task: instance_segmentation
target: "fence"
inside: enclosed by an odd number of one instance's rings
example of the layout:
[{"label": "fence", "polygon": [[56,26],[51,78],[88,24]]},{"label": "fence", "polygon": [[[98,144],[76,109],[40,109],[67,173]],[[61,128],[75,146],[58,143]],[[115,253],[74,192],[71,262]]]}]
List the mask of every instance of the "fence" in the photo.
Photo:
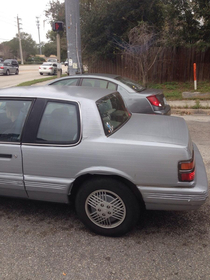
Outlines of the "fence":
[{"label": "fence", "polygon": [[[202,51],[195,48],[168,48],[161,52],[158,58],[151,69],[148,72],[148,82],[154,82],[159,83],[175,81],[181,82],[192,81],[193,79],[193,63],[197,63],[197,80],[210,80],[210,48],[205,51]],[[139,64],[137,59],[126,54],[117,54],[113,61],[109,60],[99,60],[95,62],[85,62],[88,66],[88,73],[105,73],[116,74],[124,76],[138,81],[142,81],[142,78]]]}]

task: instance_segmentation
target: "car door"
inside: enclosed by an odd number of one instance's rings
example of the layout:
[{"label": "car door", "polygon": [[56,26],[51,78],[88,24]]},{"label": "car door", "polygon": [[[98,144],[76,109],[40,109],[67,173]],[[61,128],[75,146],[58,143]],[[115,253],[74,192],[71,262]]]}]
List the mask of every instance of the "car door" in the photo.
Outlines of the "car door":
[{"label": "car door", "polygon": [[23,138],[23,143],[22,147],[23,159],[24,179],[25,185],[29,198],[33,199],[58,202],[68,202],[68,195],[70,186],[74,178],[76,165],[74,163],[75,152],[77,155],[77,150],[81,135],[80,128],[80,122],[79,105],[75,102],[71,102],[55,100],[50,100],[38,99],[34,106],[33,111],[27,124]]},{"label": "car door", "polygon": [[10,73],[14,74],[16,70],[15,63],[12,59],[11,64],[11,68]]},{"label": "car door", "polygon": [[26,118],[28,114],[32,102],[31,100],[0,98],[1,107],[0,116],[0,195],[20,197],[27,197],[27,194],[25,190],[23,177],[22,158],[21,143],[21,139],[22,133]]}]

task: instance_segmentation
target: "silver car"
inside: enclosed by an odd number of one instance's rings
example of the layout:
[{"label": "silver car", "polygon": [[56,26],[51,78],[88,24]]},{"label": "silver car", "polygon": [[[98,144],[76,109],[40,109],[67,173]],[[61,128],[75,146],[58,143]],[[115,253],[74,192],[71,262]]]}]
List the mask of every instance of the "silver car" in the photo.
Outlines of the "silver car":
[{"label": "silver car", "polygon": [[167,116],[156,117],[152,115],[131,113],[127,110],[119,93],[111,90],[80,87],[21,87],[2,89],[0,99],[1,110],[0,115],[0,195],[30,199],[64,203],[74,202],[77,213],[82,222],[90,229],[99,234],[110,236],[117,236],[127,233],[136,223],[142,214],[143,209],[158,210],[187,210],[199,208],[205,201],[208,195],[208,183],[204,164],[198,148],[191,140],[187,125],[183,118]]},{"label": "silver car", "polygon": [[14,74],[18,75],[19,73],[19,65],[17,61],[18,60],[12,59],[7,59],[2,63],[0,63],[0,74],[7,75]]},{"label": "silver car", "polygon": [[134,113],[142,113],[162,115],[171,115],[171,107],[167,103],[166,99],[162,91],[157,89],[147,89],[142,86],[136,82],[127,78],[118,75],[108,74],[85,74],[81,75],[76,75],[60,78],[50,82],[48,85],[86,86],[100,88],[105,88],[118,91],[122,96],[127,108]]}]

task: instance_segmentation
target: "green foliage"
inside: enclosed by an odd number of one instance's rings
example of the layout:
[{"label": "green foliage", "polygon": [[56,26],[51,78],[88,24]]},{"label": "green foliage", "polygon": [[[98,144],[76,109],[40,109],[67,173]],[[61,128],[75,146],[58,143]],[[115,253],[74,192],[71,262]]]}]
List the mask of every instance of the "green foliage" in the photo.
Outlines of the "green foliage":
[{"label": "green foliage", "polygon": [[[163,92],[165,96],[168,100],[179,100],[183,99],[182,94],[184,92],[194,92],[194,83],[192,82],[178,83],[180,82],[164,82],[166,83],[158,84],[149,84],[148,87],[151,88],[159,89],[163,90]],[[206,93],[210,92],[210,81],[204,81],[198,83],[198,89],[197,91],[201,93]],[[199,99],[205,99],[209,97],[201,97],[200,95]],[[191,98],[194,99],[196,98]]]},{"label": "green foliage", "polygon": [[[29,81],[21,83],[18,85],[16,86],[29,86],[43,82],[50,80],[52,80],[56,78],[54,77],[45,77],[47,78],[42,78]],[[64,74],[60,77],[64,77],[68,75]]]},{"label": "green foliage", "polygon": [[37,56],[33,57],[29,57],[24,64],[41,64],[46,61],[45,60],[43,57],[42,57]]},{"label": "green foliage", "polygon": [[96,58],[100,57],[107,58],[105,57],[113,58],[116,52],[119,52],[118,43],[128,39],[128,34],[131,29],[138,25],[139,21],[149,22],[155,26],[155,29],[161,29],[162,25],[162,13],[159,4],[159,0],[153,0],[148,6],[148,0],[132,0],[128,1],[124,0],[115,0],[111,1],[99,0],[95,0],[91,6],[81,3],[81,23],[82,43],[84,51],[83,56],[90,58],[90,56]]},{"label": "green foliage", "polygon": [[[131,29],[135,28],[141,22],[147,23],[153,27],[154,32],[160,35],[165,46],[190,46],[195,45],[204,50],[210,46],[210,0],[151,0],[153,1],[143,0],[80,0],[80,14],[83,60],[89,60],[93,61],[102,58],[115,60],[115,54],[123,51],[122,42],[129,42],[128,35]],[[46,16],[51,23],[57,20],[65,22],[65,3],[61,3],[57,0],[53,0],[49,2],[49,9],[45,11]],[[66,57],[66,35],[65,30],[61,34],[61,55],[63,59]],[[52,31],[48,31],[47,37],[51,42],[56,43],[56,33]],[[48,45],[44,48],[48,53],[52,53],[53,48]]]},{"label": "green foliage", "polygon": [[200,102],[199,100],[194,101],[197,103],[191,108],[195,109],[199,109],[201,107]]},{"label": "green foliage", "polygon": [[[22,32],[21,35],[21,39],[23,55],[23,59],[25,60],[31,55],[35,55],[37,52],[37,47],[36,43],[29,34]],[[11,40],[7,42],[4,42],[4,45],[8,46],[9,49],[13,56],[14,57],[20,57],[19,48],[19,38],[17,34],[16,37]]]},{"label": "green foliage", "polygon": [[43,52],[47,58],[48,57],[51,55],[55,55],[57,53],[57,49],[56,42],[49,42],[51,43],[46,43],[43,48]]},{"label": "green foliage", "polygon": [[[65,26],[65,2],[61,3],[57,0],[53,0],[49,2],[49,9],[45,11],[45,15],[48,19],[51,24],[51,26],[54,21],[63,21]],[[50,43],[45,44],[43,51],[44,52],[46,56],[50,56],[52,54],[56,55],[57,53],[56,38],[57,32],[55,32],[51,30],[45,36],[49,39]],[[64,26],[64,31],[59,31],[61,43],[61,60],[63,60],[66,58],[67,54],[66,34],[66,31]]]}]

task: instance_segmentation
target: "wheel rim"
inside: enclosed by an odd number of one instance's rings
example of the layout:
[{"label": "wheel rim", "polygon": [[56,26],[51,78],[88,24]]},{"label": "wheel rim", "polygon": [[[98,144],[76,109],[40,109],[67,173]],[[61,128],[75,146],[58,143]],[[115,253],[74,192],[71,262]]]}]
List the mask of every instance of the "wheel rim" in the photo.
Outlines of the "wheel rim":
[{"label": "wheel rim", "polygon": [[85,210],[88,217],[93,223],[102,228],[114,228],[120,225],[124,220],[126,216],[126,208],[124,203],[122,199],[115,193],[110,191],[104,190],[99,190],[91,193],[87,198],[85,204]]}]

